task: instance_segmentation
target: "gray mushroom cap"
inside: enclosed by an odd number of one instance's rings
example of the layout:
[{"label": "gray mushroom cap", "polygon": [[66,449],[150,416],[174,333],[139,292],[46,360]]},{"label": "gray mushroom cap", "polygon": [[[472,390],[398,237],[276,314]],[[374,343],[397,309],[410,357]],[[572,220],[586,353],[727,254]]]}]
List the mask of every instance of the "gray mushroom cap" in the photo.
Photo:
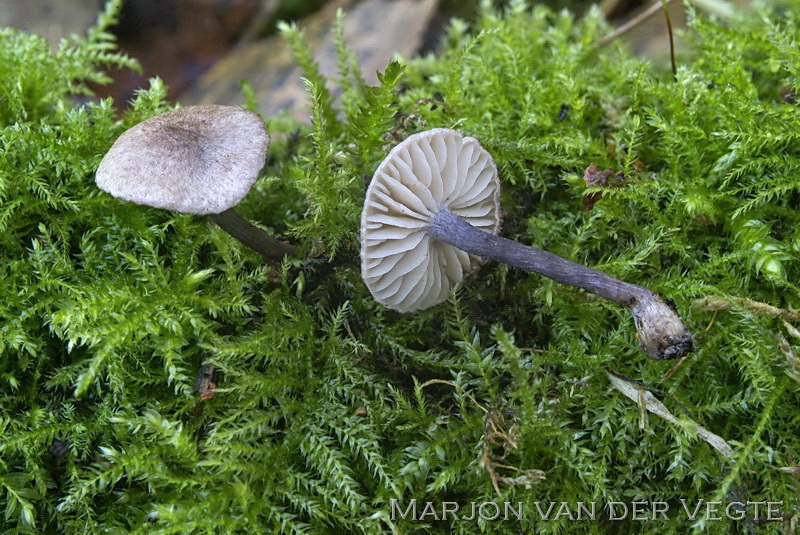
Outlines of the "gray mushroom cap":
[{"label": "gray mushroom cap", "polygon": [[205,215],[221,213],[237,205],[247,194],[255,182],[264,163],[269,141],[264,123],[258,115],[240,108],[215,105],[203,105],[182,108],[153,117],[129,129],[118,138],[101,162],[96,174],[96,185],[116,197],[139,204],[186,213]]},{"label": "gray mushroom cap", "polygon": [[410,136],[394,148],[377,169],[368,188],[361,221],[361,241],[362,277],[374,298],[384,306],[404,313],[429,308],[447,299],[452,288],[479,265],[481,259],[430,237],[428,229],[435,215],[444,208],[483,231],[497,235],[500,227],[499,202],[499,181],[496,167],[489,153],[473,137],[463,137],[459,132],[448,129],[433,129]]}]

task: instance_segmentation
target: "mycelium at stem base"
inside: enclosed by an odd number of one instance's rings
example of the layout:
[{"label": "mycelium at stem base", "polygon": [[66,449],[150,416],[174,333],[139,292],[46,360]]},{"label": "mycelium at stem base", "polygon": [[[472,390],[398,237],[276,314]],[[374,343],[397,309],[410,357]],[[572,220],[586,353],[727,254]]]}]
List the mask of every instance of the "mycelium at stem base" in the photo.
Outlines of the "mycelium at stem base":
[{"label": "mycelium at stem base", "polygon": [[674,310],[665,303],[654,293],[642,287],[622,281],[602,272],[570,261],[548,252],[521,244],[478,229],[443,207],[436,215],[427,229],[431,237],[473,255],[494,260],[517,268],[535,272],[562,283],[582,288],[626,307],[634,317],[637,329],[637,337],[643,351],[651,358],[660,360],[680,358],[694,349],[693,337]]}]

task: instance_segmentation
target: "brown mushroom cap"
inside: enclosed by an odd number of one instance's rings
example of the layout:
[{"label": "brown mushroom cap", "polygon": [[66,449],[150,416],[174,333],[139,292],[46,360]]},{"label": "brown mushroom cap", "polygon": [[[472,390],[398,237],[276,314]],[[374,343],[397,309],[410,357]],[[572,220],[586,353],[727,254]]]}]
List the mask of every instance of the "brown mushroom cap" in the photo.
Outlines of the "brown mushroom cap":
[{"label": "brown mushroom cap", "polygon": [[499,181],[496,167],[489,153],[473,137],[462,137],[459,132],[448,129],[434,129],[413,135],[395,147],[377,169],[367,191],[361,222],[362,277],[376,300],[385,306],[403,312],[425,309],[444,301],[453,287],[480,263],[481,259],[457,248],[434,239],[428,233],[428,228],[438,212],[445,208],[482,231],[497,235],[500,227],[499,202]]},{"label": "brown mushroom cap", "polygon": [[240,108],[214,105],[202,105],[182,108],[153,117],[129,129],[118,138],[101,162],[96,174],[96,182],[99,187],[116,197],[139,204],[191,214],[218,214],[235,206],[244,198],[255,182],[264,163],[269,141],[264,123],[258,115]]}]

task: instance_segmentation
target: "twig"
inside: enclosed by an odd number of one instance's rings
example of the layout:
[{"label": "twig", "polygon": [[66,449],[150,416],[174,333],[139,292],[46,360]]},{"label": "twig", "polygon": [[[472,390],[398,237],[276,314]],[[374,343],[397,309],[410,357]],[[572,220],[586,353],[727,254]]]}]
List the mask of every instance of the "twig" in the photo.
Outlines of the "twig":
[{"label": "twig", "polygon": [[670,49],[670,57],[673,76],[674,80],[677,81],[677,71],[674,46],[673,30],[672,26],[671,19],[668,7],[668,0],[661,0],[666,21],[668,32],[669,41]]},{"label": "twig", "polygon": [[683,357],[673,366],[665,373],[661,376],[661,382],[671,377],[683,364],[687,359],[689,355]]},{"label": "twig", "polygon": [[239,44],[242,45],[250,43],[258,38],[266,26],[270,19],[276,12],[279,4],[278,0],[261,0],[258,10],[251,20],[247,27],[239,38]]},{"label": "twig", "polygon": [[[598,41],[597,46],[600,47],[605,46],[615,39],[626,33],[652,16],[660,9],[664,6],[660,2],[656,2],[644,11],[627,22],[616,28],[613,32],[602,38]],[[663,0],[665,4],[669,4],[673,0]]]},{"label": "twig", "polygon": [[[626,33],[652,16],[661,8],[665,8],[664,4],[668,4],[673,0],[666,0],[663,4],[657,1],[645,10],[617,28],[611,33],[598,40],[597,47],[605,46],[615,39]],[[722,19],[728,22],[734,15],[735,9],[730,3],[724,0],[693,0],[693,4],[704,11]]]}]

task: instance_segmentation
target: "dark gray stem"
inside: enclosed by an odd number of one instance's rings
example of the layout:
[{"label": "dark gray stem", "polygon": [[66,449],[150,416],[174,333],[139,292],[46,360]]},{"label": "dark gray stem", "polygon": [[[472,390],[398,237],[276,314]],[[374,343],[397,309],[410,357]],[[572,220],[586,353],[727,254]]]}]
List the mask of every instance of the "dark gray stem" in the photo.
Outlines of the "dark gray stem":
[{"label": "dark gray stem", "polygon": [[517,242],[479,230],[444,208],[435,217],[429,228],[430,235],[437,240],[451,245],[473,255],[494,260],[518,268],[538,273],[561,283],[579,287],[615,302],[629,309],[634,316],[640,345],[647,355],[656,359],[678,358],[693,350],[693,339],[678,315],[654,293],[640,286],[622,281],[600,271],[570,261],[548,252],[521,244]]},{"label": "dark gray stem", "polygon": [[293,255],[294,251],[293,247],[276,239],[240,216],[236,211],[232,208],[221,213],[211,215],[212,220],[224,230],[247,246],[261,254],[264,258],[280,262],[284,257]]}]

